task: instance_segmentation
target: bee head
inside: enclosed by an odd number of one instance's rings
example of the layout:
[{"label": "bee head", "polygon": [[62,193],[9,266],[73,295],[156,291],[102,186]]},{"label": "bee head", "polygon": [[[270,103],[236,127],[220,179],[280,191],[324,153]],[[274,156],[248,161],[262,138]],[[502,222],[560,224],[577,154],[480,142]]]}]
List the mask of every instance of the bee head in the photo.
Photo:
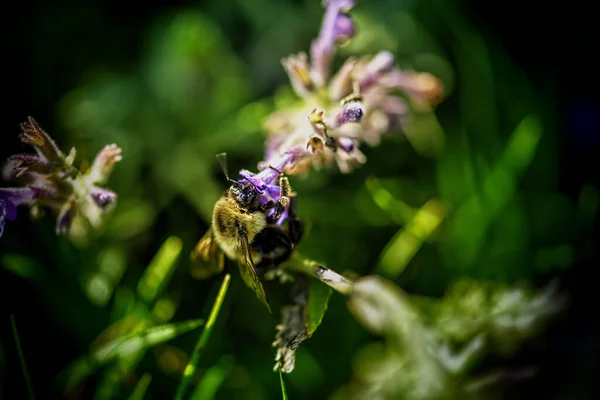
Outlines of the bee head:
[{"label": "bee head", "polygon": [[229,190],[230,195],[239,203],[244,207],[247,207],[253,204],[257,197],[257,193],[255,188],[253,184],[249,182],[241,183],[233,180],[233,183]]}]

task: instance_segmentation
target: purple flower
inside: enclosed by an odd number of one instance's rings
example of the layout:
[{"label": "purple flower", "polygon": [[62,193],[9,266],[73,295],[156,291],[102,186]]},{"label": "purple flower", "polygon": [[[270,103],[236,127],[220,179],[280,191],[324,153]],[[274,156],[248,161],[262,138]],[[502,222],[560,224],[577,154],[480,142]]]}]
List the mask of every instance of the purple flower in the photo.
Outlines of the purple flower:
[{"label": "purple flower", "polygon": [[32,200],[34,196],[33,190],[26,188],[0,188],[0,237],[2,236],[4,229],[5,221],[15,221],[17,214],[17,207]]},{"label": "purple flower", "polygon": [[65,157],[48,134],[40,128],[33,118],[29,117],[28,121],[21,125],[22,131],[20,137],[23,142],[32,145],[37,154],[20,154],[10,157],[5,168],[8,173],[8,178],[16,180],[26,187],[19,189],[1,189],[0,206],[2,213],[1,225],[3,229],[5,219],[14,220],[16,205],[26,202],[32,206],[43,206],[51,209],[57,214],[56,233],[68,233],[75,218],[81,218],[89,223],[90,227],[96,227],[100,224],[102,212],[116,202],[116,194],[97,185],[106,182],[116,162],[121,161],[121,149],[114,144],[106,146],[99,152],[90,168],[85,173],[73,167],[76,152],[74,148]]},{"label": "purple flower", "polygon": [[[346,173],[367,161],[359,147],[362,142],[377,146],[383,134],[400,129],[410,121],[410,108],[428,107],[437,105],[442,96],[442,86],[440,81],[430,74],[401,70],[395,67],[393,54],[384,50],[374,56],[352,57],[345,62],[337,73],[330,78],[330,68],[336,45],[354,36],[357,29],[348,13],[354,5],[354,0],[330,0],[324,2],[326,10],[319,36],[312,42],[310,64],[305,53],[290,56],[281,61],[288,75],[292,86],[301,99],[300,104],[277,111],[268,118],[265,125],[267,136],[265,160],[259,164],[259,170],[269,165],[280,165],[277,169],[288,174],[305,173],[311,165],[317,168],[336,162],[341,171]],[[398,96],[398,91],[403,92],[406,98]]]}]

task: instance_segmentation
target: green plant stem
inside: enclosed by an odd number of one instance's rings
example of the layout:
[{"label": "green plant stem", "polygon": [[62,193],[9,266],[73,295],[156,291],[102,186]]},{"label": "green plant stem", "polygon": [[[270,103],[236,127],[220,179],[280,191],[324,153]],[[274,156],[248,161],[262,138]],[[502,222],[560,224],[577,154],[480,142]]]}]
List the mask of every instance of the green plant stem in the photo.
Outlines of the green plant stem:
[{"label": "green plant stem", "polygon": [[23,352],[22,349],[18,333],[15,320],[14,315],[11,315],[10,317],[13,334],[15,341],[18,353],[20,360],[22,372],[25,379],[26,384],[28,391],[29,397],[31,400],[35,399],[35,397],[29,374],[28,373]]},{"label": "green plant stem", "polygon": [[282,372],[280,369],[279,373],[281,388],[282,394],[282,398],[283,400],[287,400],[289,399],[287,393],[285,383],[283,377]]},{"label": "green plant stem", "polygon": [[290,262],[285,264],[284,268],[305,274],[316,278],[341,294],[348,295],[353,291],[353,282],[347,278],[330,269],[327,268],[314,261],[302,258],[298,258]]},{"label": "green plant stem", "polygon": [[189,385],[191,379],[196,369],[200,356],[208,341],[226,295],[231,277],[230,274],[226,274],[220,288],[216,299],[211,310],[208,320],[193,351],[192,356],[184,371],[184,373],[175,395],[175,400],[182,400],[185,393]]}]

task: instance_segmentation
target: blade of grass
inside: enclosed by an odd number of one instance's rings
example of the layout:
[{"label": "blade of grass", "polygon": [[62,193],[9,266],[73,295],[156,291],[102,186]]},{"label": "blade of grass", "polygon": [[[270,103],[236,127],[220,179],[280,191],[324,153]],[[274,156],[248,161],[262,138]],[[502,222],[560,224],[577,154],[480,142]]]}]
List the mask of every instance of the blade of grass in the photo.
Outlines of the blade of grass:
[{"label": "blade of grass", "polygon": [[154,302],[161,293],[163,289],[169,281],[182,249],[182,242],[180,238],[174,236],[167,238],[161,247],[151,261],[139,282],[137,290],[140,297],[150,304]]},{"label": "blade of grass", "polygon": [[287,393],[285,383],[281,370],[280,369],[279,374],[280,379],[282,394],[282,398],[283,400],[287,400],[289,399]]},{"label": "blade of grass", "polygon": [[450,230],[451,240],[449,244],[450,250],[455,256],[455,263],[463,268],[472,266],[477,262],[479,253],[483,247],[482,243],[486,240],[486,235],[491,226],[502,214],[516,194],[518,187],[518,180],[528,167],[535,156],[539,141],[541,140],[543,128],[538,118],[534,115],[527,115],[514,130],[509,139],[500,158],[489,172],[483,176],[483,182],[481,191],[473,194],[463,202],[453,215]]},{"label": "blade of grass", "polygon": [[217,363],[206,371],[190,397],[190,400],[212,400],[215,396],[218,390],[231,370],[234,364],[234,358],[230,355],[222,357]]},{"label": "blade of grass", "polygon": [[376,268],[376,272],[387,277],[392,278],[398,277],[424,243],[432,235],[444,218],[445,214],[445,207],[438,199],[432,199],[422,206],[410,221],[392,238],[383,251],[379,264]]},{"label": "blade of grass", "polygon": [[134,389],[129,398],[129,400],[143,400],[146,392],[150,383],[152,378],[150,374],[145,373],[140,379],[137,383]]},{"label": "blade of grass", "polygon": [[32,400],[36,398],[35,397],[29,374],[28,373],[23,352],[22,349],[18,333],[15,320],[14,315],[11,315],[10,317],[12,329],[13,334],[21,365],[22,372],[24,377],[30,399]]},{"label": "blade of grass", "polygon": [[[129,328],[129,332],[133,333],[145,330],[152,326],[170,321],[173,315],[174,309],[165,311],[163,306],[169,302],[168,297],[160,297],[173,273],[181,253],[182,243],[178,237],[173,236],[166,239],[154,256],[143,275],[138,282],[137,289],[138,298],[142,299],[143,301],[130,303],[131,308],[125,315],[138,319],[135,325]],[[136,351],[120,357],[105,370],[98,386],[95,396],[96,400],[102,400],[114,398],[122,383],[126,378],[136,367],[145,355],[147,348],[141,348]]]},{"label": "blade of grass", "polygon": [[372,176],[365,180],[365,186],[369,192],[373,200],[379,208],[387,214],[395,222],[400,225],[404,225],[410,221],[418,211],[404,202],[395,198],[388,190],[384,188],[379,179]]},{"label": "blade of grass", "polygon": [[172,323],[151,327],[143,331],[117,338],[105,344],[88,356],[79,359],[73,362],[67,370],[68,377],[67,388],[72,388],[99,368],[104,365],[115,360],[128,358],[139,353],[140,351],[172,339],[177,336],[184,334],[202,325],[203,321],[199,319],[176,323]]},{"label": "blade of grass", "polygon": [[[130,314],[137,316],[140,320],[136,326],[132,328],[132,332],[141,331],[155,324],[169,321],[173,315],[163,315],[158,319],[155,309],[164,298],[159,297],[168,283],[174,271],[182,249],[182,243],[180,238],[173,236],[166,239],[154,256],[138,283],[137,290],[138,297],[145,300],[137,304]],[[145,355],[146,349],[142,348],[137,351],[119,359],[114,364],[110,365],[104,373],[95,396],[96,400],[101,400],[114,398],[121,382],[133,371]]]},{"label": "blade of grass", "polygon": [[175,400],[182,400],[187,388],[194,373],[200,357],[201,352],[205,348],[208,341],[226,295],[229,285],[231,274],[227,274],[224,278],[211,311],[207,322],[193,351],[190,361],[186,367],[182,378],[175,395]]}]

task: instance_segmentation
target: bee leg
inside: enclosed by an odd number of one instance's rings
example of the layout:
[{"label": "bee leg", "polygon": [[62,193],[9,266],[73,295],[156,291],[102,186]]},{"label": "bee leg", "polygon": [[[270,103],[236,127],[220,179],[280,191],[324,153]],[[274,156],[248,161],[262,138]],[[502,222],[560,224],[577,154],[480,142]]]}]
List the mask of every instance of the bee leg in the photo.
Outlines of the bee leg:
[{"label": "bee leg", "polygon": [[270,200],[268,202],[261,205],[260,204],[259,210],[262,212],[266,212],[270,210],[275,207],[276,203],[274,201]]},{"label": "bee leg", "polygon": [[298,219],[296,214],[297,202],[296,196],[292,196],[290,199],[290,204],[288,210],[288,235],[292,243],[295,245],[300,242],[304,231],[303,223]]},{"label": "bee leg", "polygon": [[287,177],[282,175],[279,179],[280,192],[280,196],[277,202],[274,207],[274,212],[268,217],[267,222],[270,224],[275,223],[280,218],[282,213],[288,208],[290,203],[291,187],[289,181]]},{"label": "bee leg", "polygon": [[287,197],[291,195],[292,194],[292,190],[287,177],[288,176],[282,175],[279,178],[279,184],[281,191],[281,197]]}]

